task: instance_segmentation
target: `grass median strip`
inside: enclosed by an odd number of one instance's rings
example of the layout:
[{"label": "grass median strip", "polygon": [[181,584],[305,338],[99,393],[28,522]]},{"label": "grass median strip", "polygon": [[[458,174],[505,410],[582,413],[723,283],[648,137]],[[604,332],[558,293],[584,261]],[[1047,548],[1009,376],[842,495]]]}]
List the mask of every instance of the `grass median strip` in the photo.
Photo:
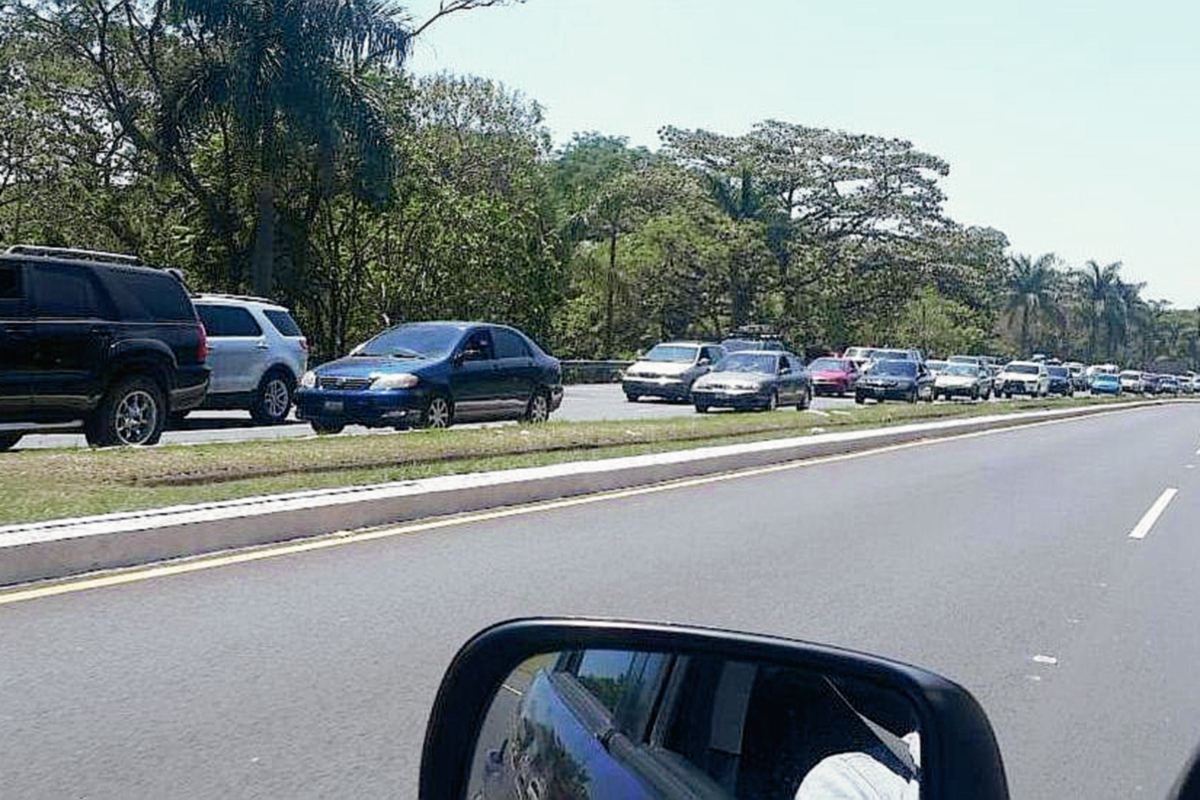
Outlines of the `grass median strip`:
[{"label": "grass median strip", "polygon": [[414,432],[396,435],[347,436],[101,450],[29,450],[0,455],[0,525],[235,498],[270,493],[376,483],[469,472],[524,467],[899,424],[918,421],[1116,402],[1108,398],[1004,403],[888,404],[816,412],[726,413],[631,421],[571,422]]}]

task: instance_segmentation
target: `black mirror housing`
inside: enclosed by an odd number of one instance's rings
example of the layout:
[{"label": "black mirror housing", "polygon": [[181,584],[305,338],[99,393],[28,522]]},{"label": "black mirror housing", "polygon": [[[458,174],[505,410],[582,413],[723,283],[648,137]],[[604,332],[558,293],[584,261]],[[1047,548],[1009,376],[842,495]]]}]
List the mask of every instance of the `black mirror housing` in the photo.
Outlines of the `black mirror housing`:
[{"label": "black mirror housing", "polygon": [[905,701],[917,717],[920,733],[920,797],[925,800],[971,797],[980,800],[1007,800],[1008,792],[1001,756],[991,727],[981,707],[964,688],[927,670],[874,656],[817,644],[721,630],[648,623],[562,618],[535,618],[506,621],[483,631],[466,643],[453,659],[439,689],[426,732],[420,776],[420,798],[466,798],[479,736],[500,686],[518,666],[544,654],[594,650],[651,652],[691,658],[716,658],[774,668],[797,669],[839,680],[867,682]]}]

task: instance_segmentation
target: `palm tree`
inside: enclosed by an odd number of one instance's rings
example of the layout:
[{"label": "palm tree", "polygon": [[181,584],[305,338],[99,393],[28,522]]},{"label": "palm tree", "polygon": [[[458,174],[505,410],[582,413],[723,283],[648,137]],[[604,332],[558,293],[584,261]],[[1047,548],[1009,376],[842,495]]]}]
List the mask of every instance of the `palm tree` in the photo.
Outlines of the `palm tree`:
[{"label": "palm tree", "polygon": [[1078,281],[1085,320],[1088,325],[1088,343],[1087,356],[1089,363],[1094,360],[1102,320],[1108,325],[1122,300],[1115,290],[1120,279],[1119,274],[1122,262],[1114,262],[1102,267],[1096,260],[1089,260],[1078,274]]},{"label": "palm tree", "polygon": [[201,43],[202,56],[171,85],[159,121],[159,135],[166,147],[175,146],[183,137],[203,135],[210,120],[226,121],[239,148],[254,155],[255,232],[251,269],[254,292],[270,296],[273,282],[277,180],[289,166],[302,161],[330,186],[339,157],[349,165],[364,193],[385,194],[390,187],[391,134],[368,81],[373,71],[402,64],[411,38],[402,9],[383,0],[168,0],[182,26]]},{"label": "palm tree", "polygon": [[1003,314],[1010,324],[1019,324],[1019,343],[1022,354],[1029,354],[1031,347],[1031,332],[1042,321],[1058,322],[1063,320],[1058,290],[1062,274],[1056,269],[1057,257],[1052,253],[1047,253],[1035,259],[1023,254],[1010,257],[1006,299]]}]

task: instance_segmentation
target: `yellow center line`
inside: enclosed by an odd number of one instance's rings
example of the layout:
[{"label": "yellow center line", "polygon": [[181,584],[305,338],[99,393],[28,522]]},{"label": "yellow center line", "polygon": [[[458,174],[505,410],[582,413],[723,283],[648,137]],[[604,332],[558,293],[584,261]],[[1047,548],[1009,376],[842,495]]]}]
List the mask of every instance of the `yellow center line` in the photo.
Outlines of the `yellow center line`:
[{"label": "yellow center line", "polygon": [[[707,476],[674,480],[647,486],[602,492],[577,497],[446,517],[394,527],[331,533],[297,542],[271,545],[214,556],[204,556],[151,566],[30,586],[0,593],[0,606],[19,602],[124,585],[354,544],[509,518],[734,480],[738,480],[890,453],[913,448],[1095,418],[1085,416],[1035,422],[994,429],[894,444],[852,453],[819,457]],[[1126,408],[1119,413],[1139,410]]]}]

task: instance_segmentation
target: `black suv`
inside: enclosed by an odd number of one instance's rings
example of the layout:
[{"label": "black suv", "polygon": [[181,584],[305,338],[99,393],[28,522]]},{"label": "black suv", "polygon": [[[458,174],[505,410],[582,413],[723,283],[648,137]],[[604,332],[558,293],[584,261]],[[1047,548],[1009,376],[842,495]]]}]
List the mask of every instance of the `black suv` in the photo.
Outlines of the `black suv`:
[{"label": "black suv", "polygon": [[42,425],[80,422],[90,445],[153,444],[159,439],[168,415],[197,407],[203,402],[209,378],[206,335],[182,281],[170,272],[143,266],[134,257],[88,251],[15,245],[0,255],[0,450],[11,448],[24,434]]}]

